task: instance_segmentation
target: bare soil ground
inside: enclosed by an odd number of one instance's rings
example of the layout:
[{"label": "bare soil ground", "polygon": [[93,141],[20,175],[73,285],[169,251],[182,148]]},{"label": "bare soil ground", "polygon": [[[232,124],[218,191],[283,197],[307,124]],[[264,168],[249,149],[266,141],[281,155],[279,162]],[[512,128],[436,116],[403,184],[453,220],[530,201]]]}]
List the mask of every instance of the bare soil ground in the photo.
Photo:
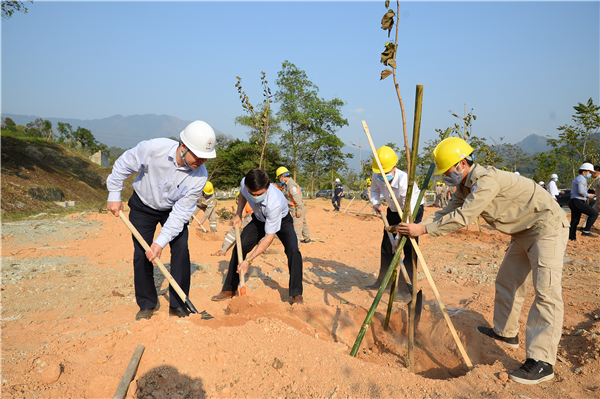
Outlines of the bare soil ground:
[{"label": "bare soil ground", "polygon": [[[112,398],[137,345],[146,346],[136,375],[129,388],[128,397],[154,399],[245,397],[317,398],[373,397],[418,398],[600,398],[600,272],[599,239],[583,237],[567,248],[563,277],[565,318],[555,379],[532,387],[511,382],[506,375],[525,361],[524,327],[533,296],[531,287],[521,315],[520,349],[508,349],[474,331],[476,325],[491,325],[495,276],[510,238],[483,224],[481,237],[476,226],[439,238],[422,237],[420,245],[457,332],[475,367],[468,371],[421,271],[419,285],[424,288],[426,308],[419,326],[414,375],[407,371],[407,306],[395,301],[389,332],[382,328],[389,297],[386,291],[356,359],[348,355],[376,292],[363,288],[374,282],[379,266],[379,252],[383,224],[365,208],[362,215],[334,213],[329,200],[307,200],[308,221],[312,237],[326,241],[300,245],[304,261],[305,306],[289,305],[287,262],[280,243],[275,241],[270,254],[262,256],[249,271],[246,296],[215,303],[209,298],[220,291],[230,256],[215,257],[230,224],[220,221],[217,235],[200,233],[195,223],[190,230],[190,247],[193,272],[190,298],[195,307],[214,316],[210,321],[195,315],[181,319],[168,316],[168,284],[155,267],[156,286],[160,294],[160,309],[152,319],[134,322],[137,309],[133,292],[131,235],[120,219],[106,213],[81,213],[55,219],[21,221],[2,224],[2,360],[1,393],[3,398]],[[365,203],[355,201],[347,210],[357,212]],[[170,254],[166,248],[161,259],[168,265]],[[219,207],[230,207],[234,201],[219,201]],[[427,207],[426,215],[435,210]]]}]

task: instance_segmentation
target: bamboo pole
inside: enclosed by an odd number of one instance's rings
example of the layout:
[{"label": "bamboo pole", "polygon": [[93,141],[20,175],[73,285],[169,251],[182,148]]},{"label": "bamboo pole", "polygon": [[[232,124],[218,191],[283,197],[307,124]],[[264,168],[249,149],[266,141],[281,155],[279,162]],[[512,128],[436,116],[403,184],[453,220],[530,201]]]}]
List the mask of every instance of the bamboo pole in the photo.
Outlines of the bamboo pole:
[{"label": "bamboo pole", "polygon": [[113,399],[123,399],[126,397],[129,386],[135,375],[137,371],[139,363],[145,349],[144,345],[140,345],[137,346],[125,372],[115,394],[114,393]]},{"label": "bamboo pole", "polygon": [[450,330],[454,339],[465,362],[469,368],[474,368],[459,338],[451,320],[449,316],[446,308],[442,300],[438,290],[426,264],[424,257],[419,248],[414,238],[410,237],[413,247],[418,256],[421,261],[423,271],[430,285],[438,303],[438,305],[442,312]]},{"label": "bamboo pole", "polygon": [[344,211],[345,214],[348,208],[353,202],[355,198],[352,198],[351,202],[348,204]]},{"label": "bamboo pole", "polygon": [[[402,236],[399,243],[395,254],[388,270],[382,281],[382,284],[376,295],[358,334],[352,349],[350,355],[355,357],[373,317],[385,289],[393,272],[399,263],[399,257],[407,240],[406,236]],[[435,163],[432,163],[428,171],[419,196],[416,204],[420,204],[424,194],[435,168]],[[442,139],[442,140],[450,136],[451,128],[447,128]],[[415,217],[418,210],[417,206],[413,212],[413,217]],[[363,120],[363,127],[366,127],[366,123]],[[366,131],[368,133],[368,127]]]}]

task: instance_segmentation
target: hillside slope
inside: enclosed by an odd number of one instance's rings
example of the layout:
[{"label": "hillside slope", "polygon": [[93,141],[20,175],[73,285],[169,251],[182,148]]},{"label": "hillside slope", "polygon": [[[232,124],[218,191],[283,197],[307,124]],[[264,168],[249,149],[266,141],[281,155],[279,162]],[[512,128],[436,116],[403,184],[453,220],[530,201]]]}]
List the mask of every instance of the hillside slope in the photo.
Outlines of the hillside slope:
[{"label": "hillside slope", "polygon": [[[105,180],[112,170],[92,163],[83,153],[60,143],[37,140],[25,140],[10,136],[3,135],[1,139],[1,201],[2,221],[7,221],[44,212],[61,213],[94,209],[104,208],[107,195]],[[48,189],[53,188],[61,190],[64,195],[64,201],[77,201],[77,207],[66,210],[51,201],[41,201],[34,198],[31,194],[31,189],[37,188]],[[122,197],[127,198],[131,195],[131,184],[127,184]]]}]

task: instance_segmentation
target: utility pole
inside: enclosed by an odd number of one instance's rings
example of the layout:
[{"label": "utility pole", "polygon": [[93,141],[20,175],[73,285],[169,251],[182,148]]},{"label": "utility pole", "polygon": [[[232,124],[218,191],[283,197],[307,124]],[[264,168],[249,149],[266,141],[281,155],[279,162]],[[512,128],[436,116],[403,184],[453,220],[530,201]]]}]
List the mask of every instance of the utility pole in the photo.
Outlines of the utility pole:
[{"label": "utility pole", "polygon": [[361,139],[359,136],[359,145],[357,145],[352,142],[349,143],[355,147],[359,148],[359,180],[360,190],[362,193],[362,175],[361,177],[362,171],[362,162],[361,151],[363,146],[361,144]]}]

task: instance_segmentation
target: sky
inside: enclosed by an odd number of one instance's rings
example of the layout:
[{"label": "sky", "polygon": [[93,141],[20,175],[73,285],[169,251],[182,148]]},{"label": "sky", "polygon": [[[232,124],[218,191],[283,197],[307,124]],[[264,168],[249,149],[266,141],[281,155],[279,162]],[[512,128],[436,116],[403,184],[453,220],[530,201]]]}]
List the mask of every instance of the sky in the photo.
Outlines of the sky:
[{"label": "sky", "polygon": [[[392,142],[403,148],[401,111],[391,76],[381,82],[380,55],[388,38],[379,21],[386,11],[384,1],[317,1],[213,2],[194,1],[172,2],[135,1],[57,2],[35,0],[33,4],[25,1],[29,13],[18,13],[1,23],[1,113],[98,120],[115,115],[166,114],[185,120],[204,120],[223,133],[246,139],[247,129],[234,123],[235,117],[244,114],[235,85],[238,75],[252,103],[262,102],[261,71],[265,72],[272,92],[278,91],[275,82],[284,60],[295,64],[319,89],[319,96],[327,100],[338,98],[346,102],[341,111],[350,124],[337,132],[357,159],[370,157],[370,148],[360,121],[366,121],[376,147]],[[573,106],[592,98],[595,104],[600,104],[600,2],[483,2],[423,1],[400,3],[398,64],[397,75],[405,110],[408,133],[412,136],[416,85],[424,85],[420,146],[437,136],[436,130],[463,123],[448,111],[464,116],[465,108],[476,115],[472,135],[516,144],[531,134],[558,137],[558,126],[572,124]],[[351,146],[350,142],[363,146],[361,151]]]}]

